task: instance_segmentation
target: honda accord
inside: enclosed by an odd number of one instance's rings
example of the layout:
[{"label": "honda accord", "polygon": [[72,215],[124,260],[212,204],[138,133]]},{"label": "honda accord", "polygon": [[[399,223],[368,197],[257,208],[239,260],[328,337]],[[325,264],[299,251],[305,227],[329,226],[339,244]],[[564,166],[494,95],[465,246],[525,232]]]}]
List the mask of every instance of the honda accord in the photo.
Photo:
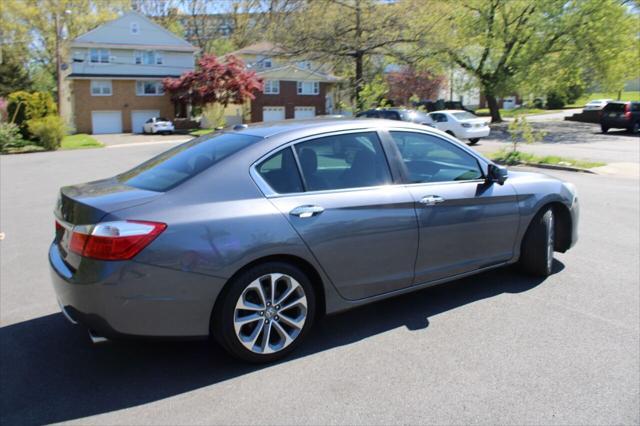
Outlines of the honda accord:
[{"label": "honda accord", "polygon": [[55,211],[55,238],[48,251],[53,281],[60,306],[67,319],[86,328],[94,341],[130,337],[197,338],[213,337],[232,355],[251,362],[269,362],[287,355],[301,343],[318,317],[517,262],[525,273],[544,277],[552,273],[553,255],[570,249],[577,241],[578,200],[574,186],[541,174],[505,170],[440,130],[406,122],[383,120],[318,120],[250,126],[203,136],[173,148],[115,177],[61,188]]}]

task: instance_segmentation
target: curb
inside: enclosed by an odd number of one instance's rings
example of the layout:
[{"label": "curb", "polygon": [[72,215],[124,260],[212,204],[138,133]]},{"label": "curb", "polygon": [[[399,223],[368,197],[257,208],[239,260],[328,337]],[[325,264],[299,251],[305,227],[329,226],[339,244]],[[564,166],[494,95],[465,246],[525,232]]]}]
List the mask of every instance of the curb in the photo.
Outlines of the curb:
[{"label": "curb", "polygon": [[554,165],[548,164],[534,163],[522,162],[515,164],[508,165],[502,162],[499,162],[494,160],[497,164],[509,166],[525,166],[541,168],[546,169],[575,172],[591,174],[598,175],[598,173],[594,171],[588,169],[568,166]]}]

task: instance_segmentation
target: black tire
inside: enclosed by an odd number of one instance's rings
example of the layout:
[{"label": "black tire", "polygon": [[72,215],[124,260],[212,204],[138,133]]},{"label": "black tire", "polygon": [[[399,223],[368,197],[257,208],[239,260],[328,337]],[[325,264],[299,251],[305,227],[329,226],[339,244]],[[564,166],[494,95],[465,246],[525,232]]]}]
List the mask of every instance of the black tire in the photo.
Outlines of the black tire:
[{"label": "black tire", "polygon": [[[304,272],[294,265],[283,262],[268,262],[248,269],[229,282],[223,291],[212,315],[211,331],[213,336],[229,354],[241,360],[254,363],[267,363],[276,361],[286,356],[296,348],[303,341],[312,325],[315,316],[316,300],[314,289],[309,279]],[[236,310],[236,305],[243,294],[249,285],[260,278],[275,273],[285,274],[294,279],[302,287],[306,301],[306,316],[303,326],[291,343],[275,352],[271,353],[257,353],[249,349],[242,344],[234,326],[234,321]],[[255,326],[252,333],[259,327],[265,327],[268,322],[263,310],[262,319],[252,322],[250,327]],[[282,329],[288,325],[280,317],[278,323]],[[256,335],[263,337],[256,339],[264,342],[265,334],[260,330]],[[273,316],[271,321],[275,322],[278,316]],[[281,340],[281,335],[277,333],[275,337]],[[289,299],[285,298],[281,303]],[[281,312],[279,316],[285,316]]]},{"label": "black tire", "polygon": [[470,140],[469,138],[470,145],[475,145],[479,140],[479,138],[471,138]]},{"label": "black tire", "polygon": [[456,136],[452,131],[448,130],[444,132],[454,137],[456,137]]},{"label": "black tire", "polygon": [[633,134],[638,134],[640,131],[640,122],[635,122],[629,129],[629,131]]},{"label": "black tire", "polygon": [[536,276],[545,277],[551,275],[552,271],[555,234],[555,220],[552,208],[546,208],[537,213],[526,232],[522,242],[520,260],[520,264],[525,273]]},{"label": "black tire", "polygon": [[601,129],[602,133],[607,133],[609,129],[610,128],[606,126],[601,124]]}]

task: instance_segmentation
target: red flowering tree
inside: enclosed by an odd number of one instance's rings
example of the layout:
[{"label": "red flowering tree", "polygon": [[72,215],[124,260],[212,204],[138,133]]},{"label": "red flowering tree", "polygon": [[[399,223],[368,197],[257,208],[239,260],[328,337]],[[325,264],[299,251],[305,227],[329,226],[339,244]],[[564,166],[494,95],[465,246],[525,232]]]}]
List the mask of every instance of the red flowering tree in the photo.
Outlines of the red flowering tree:
[{"label": "red flowering tree", "polygon": [[416,96],[421,100],[434,99],[438,98],[438,93],[444,82],[444,78],[440,76],[436,76],[428,72],[420,72],[410,68],[406,68],[397,72],[392,72],[387,75],[387,82],[389,86],[388,99],[393,101],[395,105],[408,105],[412,96]]},{"label": "red flowering tree", "polygon": [[232,55],[228,56],[225,63],[221,62],[213,55],[204,55],[198,62],[197,70],[184,73],[178,78],[166,78],[163,82],[165,90],[170,93],[173,102],[187,102],[193,105],[205,105],[211,103],[218,103],[224,106],[231,104],[243,104],[246,100],[255,98],[254,92],[263,90],[262,79],[253,71],[248,71],[241,60]]}]

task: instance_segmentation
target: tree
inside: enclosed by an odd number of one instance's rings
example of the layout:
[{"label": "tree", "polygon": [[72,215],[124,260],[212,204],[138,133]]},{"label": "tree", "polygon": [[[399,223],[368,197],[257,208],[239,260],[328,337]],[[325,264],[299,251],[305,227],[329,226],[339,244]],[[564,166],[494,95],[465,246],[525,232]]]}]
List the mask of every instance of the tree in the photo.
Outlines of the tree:
[{"label": "tree", "polygon": [[195,71],[187,72],[178,78],[168,78],[163,81],[165,89],[171,94],[172,99],[176,102],[187,102],[193,105],[205,105],[211,103],[219,103],[225,107],[230,104],[242,104],[248,99],[255,99],[254,92],[263,90],[262,81],[254,71],[248,71],[241,60],[232,55],[227,57],[225,63],[221,62],[213,55],[204,55],[198,62],[198,67]]},{"label": "tree", "polygon": [[16,91],[26,91],[31,89],[31,80],[27,70],[24,66],[24,64],[13,52],[9,51],[6,52],[2,51],[0,65],[0,98],[5,97],[9,94]]},{"label": "tree", "polygon": [[306,1],[300,0],[289,3],[289,10],[285,10],[275,20],[274,41],[282,46],[293,57],[305,57],[309,59],[328,62],[338,66],[346,64],[352,68],[352,96],[358,110],[363,108],[363,102],[360,95],[365,81],[365,64],[376,57],[382,57],[390,52],[392,48],[417,40],[416,35],[409,35],[405,27],[406,15],[410,10],[406,8],[404,2],[383,2],[372,0],[322,0]]},{"label": "tree", "polygon": [[[637,37],[638,19],[619,0],[547,0],[525,1],[497,0],[460,0],[455,2],[434,2],[432,7],[416,7],[417,11],[440,14],[443,18],[419,44],[419,54],[424,58],[440,57],[466,71],[476,78],[487,100],[493,122],[501,121],[497,99],[520,89],[536,90],[553,88],[559,90],[586,80],[606,80],[609,72],[622,62],[629,64],[629,58],[637,57],[639,49]],[[415,13],[409,25],[421,27],[424,14]],[[415,4],[424,6],[424,1],[414,0]],[[621,75],[614,78],[620,84]]]},{"label": "tree", "polygon": [[441,88],[444,82],[444,78],[440,76],[436,76],[429,72],[425,71],[417,71],[412,68],[407,67],[402,70],[388,73],[386,80],[390,89],[387,97],[398,105],[408,105],[412,97],[416,97],[420,100],[436,99]]}]

